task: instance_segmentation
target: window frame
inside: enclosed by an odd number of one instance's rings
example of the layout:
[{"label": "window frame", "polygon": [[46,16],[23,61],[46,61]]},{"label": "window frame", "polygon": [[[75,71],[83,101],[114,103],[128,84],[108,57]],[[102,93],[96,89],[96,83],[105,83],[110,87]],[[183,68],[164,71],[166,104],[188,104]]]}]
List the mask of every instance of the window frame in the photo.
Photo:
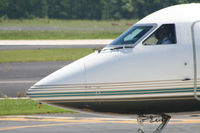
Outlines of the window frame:
[{"label": "window frame", "polygon": [[[134,46],[134,47],[139,44],[140,44],[141,41],[145,39],[143,38],[145,38],[156,29],[157,25],[156,23],[145,23],[143,24],[136,24],[131,27],[124,32],[112,42],[108,45],[107,44],[107,48],[119,47],[128,46]],[[126,31],[127,33],[129,29],[133,27],[134,26],[152,26],[152,28],[147,32],[139,39],[134,43],[132,44],[120,44],[116,45],[112,44],[114,41],[124,34],[126,34]]]},{"label": "window frame", "polygon": [[[176,24],[174,23],[166,23],[164,24],[163,24],[156,28],[153,32],[151,32],[153,33],[148,36],[147,37],[143,42],[142,40],[142,45],[145,46],[153,46],[166,45],[177,45],[177,36],[176,32],[177,34],[176,29]],[[174,25],[174,29],[175,41],[174,43],[164,44],[145,44],[146,41],[154,34],[155,34],[155,33],[159,28],[163,26],[164,25]]]}]

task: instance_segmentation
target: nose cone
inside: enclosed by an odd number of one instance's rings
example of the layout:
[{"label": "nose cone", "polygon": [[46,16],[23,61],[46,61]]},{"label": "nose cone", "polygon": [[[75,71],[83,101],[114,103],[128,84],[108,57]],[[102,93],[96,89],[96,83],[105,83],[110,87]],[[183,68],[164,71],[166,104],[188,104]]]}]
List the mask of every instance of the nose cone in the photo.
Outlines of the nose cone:
[{"label": "nose cone", "polygon": [[85,71],[83,58],[79,60],[74,62],[58,70],[44,78],[35,84],[27,91],[27,95],[31,98],[34,98],[39,100],[42,98],[53,97],[57,97],[59,94],[59,97],[62,97],[63,93],[64,95],[66,91],[70,91],[70,89],[73,89],[76,85],[76,87],[82,85],[80,86],[84,86],[85,84]]},{"label": "nose cone", "polygon": [[83,60],[79,60],[66,66],[53,73],[46,77],[41,80],[34,85],[35,86],[52,86],[57,85],[74,84],[84,84],[85,82],[85,70]]}]

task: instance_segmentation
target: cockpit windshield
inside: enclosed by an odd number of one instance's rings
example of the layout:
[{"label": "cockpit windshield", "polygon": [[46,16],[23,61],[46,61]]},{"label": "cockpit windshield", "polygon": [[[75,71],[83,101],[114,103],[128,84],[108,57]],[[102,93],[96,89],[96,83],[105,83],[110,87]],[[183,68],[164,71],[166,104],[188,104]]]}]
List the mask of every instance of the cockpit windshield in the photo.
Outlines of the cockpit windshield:
[{"label": "cockpit windshield", "polygon": [[122,34],[115,40],[110,44],[111,46],[116,45],[123,45],[130,44],[134,44],[148,32],[153,26],[134,26],[132,27]]}]

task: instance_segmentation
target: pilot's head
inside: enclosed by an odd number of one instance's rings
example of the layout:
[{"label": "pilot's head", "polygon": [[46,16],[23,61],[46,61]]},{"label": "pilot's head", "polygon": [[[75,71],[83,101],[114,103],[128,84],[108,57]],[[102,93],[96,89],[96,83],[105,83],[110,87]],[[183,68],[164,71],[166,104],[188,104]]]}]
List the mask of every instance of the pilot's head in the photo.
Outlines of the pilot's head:
[{"label": "pilot's head", "polygon": [[163,26],[161,27],[156,31],[155,36],[158,40],[162,40],[163,38],[168,37],[169,33],[169,30],[167,26]]}]

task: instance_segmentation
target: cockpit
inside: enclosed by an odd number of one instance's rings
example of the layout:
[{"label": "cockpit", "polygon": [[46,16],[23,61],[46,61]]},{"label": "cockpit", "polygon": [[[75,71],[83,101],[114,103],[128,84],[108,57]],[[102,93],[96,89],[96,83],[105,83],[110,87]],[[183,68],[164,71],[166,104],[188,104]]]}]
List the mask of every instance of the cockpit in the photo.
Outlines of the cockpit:
[{"label": "cockpit", "polygon": [[[162,25],[158,28],[156,24],[151,24],[139,25],[137,24],[130,28],[107,46],[108,49],[110,47],[115,49],[120,48],[130,47],[134,47],[140,42],[143,40],[142,44],[145,45],[150,45],[169,44],[176,44],[176,39],[175,24],[164,24]],[[152,34],[152,32],[156,27],[157,29]],[[148,36],[145,40],[143,39],[147,36]]]}]

